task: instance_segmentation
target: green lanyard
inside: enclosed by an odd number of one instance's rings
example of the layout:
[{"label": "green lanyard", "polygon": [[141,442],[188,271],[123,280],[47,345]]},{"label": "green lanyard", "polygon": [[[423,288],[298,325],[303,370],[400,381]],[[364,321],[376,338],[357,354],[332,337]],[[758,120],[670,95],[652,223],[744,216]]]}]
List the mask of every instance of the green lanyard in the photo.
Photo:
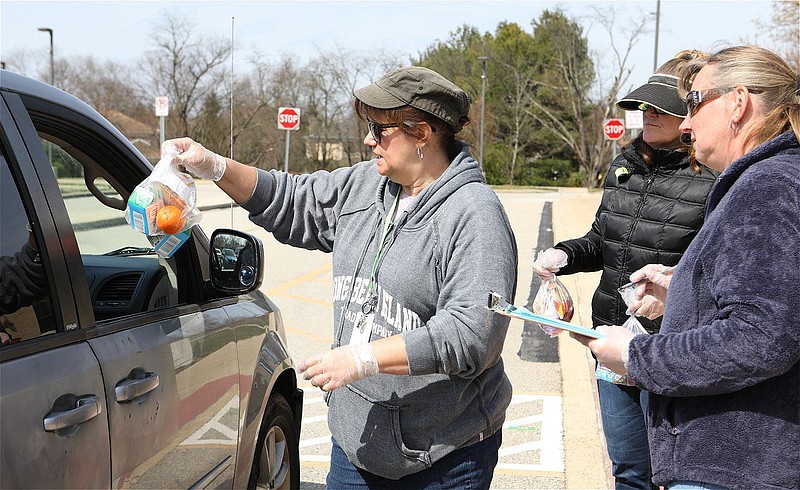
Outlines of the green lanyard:
[{"label": "green lanyard", "polygon": [[362,306],[362,312],[367,315],[373,311],[377,303],[377,294],[374,293],[376,276],[378,264],[383,251],[386,238],[394,225],[394,214],[401,194],[401,190],[399,190],[387,214],[384,222],[383,231],[378,250],[374,259],[368,288],[367,299]]}]

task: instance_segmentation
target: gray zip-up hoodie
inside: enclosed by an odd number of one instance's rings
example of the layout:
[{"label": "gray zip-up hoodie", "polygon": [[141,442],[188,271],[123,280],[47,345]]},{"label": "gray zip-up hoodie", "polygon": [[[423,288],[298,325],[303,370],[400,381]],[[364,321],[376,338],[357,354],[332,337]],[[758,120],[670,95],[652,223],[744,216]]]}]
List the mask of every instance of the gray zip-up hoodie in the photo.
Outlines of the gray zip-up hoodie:
[{"label": "gray zip-up hoodie", "polygon": [[[453,450],[481,440],[501,428],[513,389],[505,374],[501,354],[509,319],[488,313],[485,305],[491,289],[514,301],[517,267],[517,246],[507,216],[495,193],[485,184],[479,167],[465,146],[441,177],[428,186],[395,222],[386,239],[376,272],[377,301],[371,340],[401,334],[405,343],[411,376],[378,374],[328,393],[329,425],[334,438],[354,465],[392,480],[426,469]],[[277,171],[259,171],[255,194],[242,206],[250,212],[250,219],[274,234],[279,241],[298,247],[333,252],[334,347],[349,344],[354,321],[365,302],[374,261],[383,232],[384,219],[401,187],[378,174],[374,160],[327,172],[293,176]]]}]

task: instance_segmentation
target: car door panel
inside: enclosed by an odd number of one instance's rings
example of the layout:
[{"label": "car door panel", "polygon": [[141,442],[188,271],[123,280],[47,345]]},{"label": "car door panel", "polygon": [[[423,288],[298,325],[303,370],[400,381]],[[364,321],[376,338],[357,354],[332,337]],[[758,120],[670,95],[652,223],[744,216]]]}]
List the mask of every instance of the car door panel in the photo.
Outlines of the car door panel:
[{"label": "car door panel", "polygon": [[[71,280],[63,255],[62,242],[58,238],[58,231],[50,207],[64,206],[59,197],[55,203],[49,202],[48,197],[56,185],[51,172],[47,187],[43,185],[39,177],[41,170],[36,168],[35,162],[31,158],[32,153],[46,159],[41,147],[32,149],[28,148],[23,132],[29,135],[33,129],[24,107],[16,95],[3,94],[0,103],[0,135],[4,149],[8,152],[9,166],[12,171],[18,173],[15,177],[22,185],[21,197],[28,211],[36,214],[33,231],[41,233],[37,240],[47,249],[42,258],[51,277],[51,282],[56,281],[68,282]],[[75,299],[70,288],[59,288],[51,290],[55,309],[60,316],[64,331],[74,330],[78,328]]]},{"label": "car door panel", "polygon": [[[19,98],[4,95],[0,103],[0,142],[2,146],[4,178],[13,182],[4,181],[4,202],[18,192],[18,204],[24,207],[20,219],[28,220],[40,250],[47,279],[55,331],[5,347],[0,350],[0,466],[0,488],[106,488],[110,483],[109,432],[103,383],[99,364],[85,341],[85,334],[78,330],[74,299],[71,289],[57,286],[69,282],[61,245],[57,235],[48,200],[21,132],[25,130],[26,115],[14,112],[20,110]],[[3,213],[2,228],[6,229],[16,217]],[[13,313],[25,313],[25,308]]]},{"label": "car door panel", "polygon": [[[111,433],[113,487],[148,488],[190,488],[224,462],[233,463],[238,432],[234,422],[238,417],[238,369],[232,331],[227,324],[227,316],[221,308],[210,308],[202,311],[129,329],[89,340],[103,370],[109,404],[108,414]],[[149,391],[132,400],[116,401],[117,388],[129,386],[131,381],[139,382]],[[158,376],[158,385],[151,389],[154,376]]]},{"label": "car door panel", "polygon": [[[0,488],[106,488],[110,485],[109,430],[105,407],[106,402],[100,369],[92,352],[86,343],[79,343],[4,362],[0,371],[0,385],[2,389],[0,400],[0,432],[3,436],[0,452]],[[68,400],[70,396],[87,400],[95,396],[102,410],[99,414],[73,426],[53,431],[45,431],[44,420],[50,414],[75,409],[77,404]],[[37,380],[34,388],[30,384],[31,379]]]}]

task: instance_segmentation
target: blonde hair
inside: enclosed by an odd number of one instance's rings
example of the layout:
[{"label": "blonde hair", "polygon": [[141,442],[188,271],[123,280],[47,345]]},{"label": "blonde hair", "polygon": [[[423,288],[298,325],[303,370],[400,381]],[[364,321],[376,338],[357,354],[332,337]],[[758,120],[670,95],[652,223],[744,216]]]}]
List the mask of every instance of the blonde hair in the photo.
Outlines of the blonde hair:
[{"label": "blonde hair", "polygon": [[[688,63],[694,60],[700,59],[709,56],[705,52],[697,50],[683,50],[675,54],[675,55],[656,69],[655,74],[660,74],[676,76],[680,79]],[[634,148],[639,154],[648,166],[652,166],[654,160],[655,150],[644,142],[642,131],[631,143]],[[701,168],[692,158],[691,165],[699,173]],[[688,148],[679,148],[675,151],[689,151]]]},{"label": "blonde hair", "polygon": [[745,86],[754,96],[758,97],[764,108],[764,115],[747,137],[744,145],[757,146],[776,137],[789,129],[793,130],[796,137],[800,142],[800,82],[797,75],[782,58],[767,49],[751,45],[744,45],[724,49],[707,57],[690,62],[680,76],[679,87],[683,93],[688,91],[696,75],[704,66],[713,65],[715,69],[714,79],[718,88]]},{"label": "blonde hair", "polygon": [[654,73],[661,74],[666,74],[680,77],[688,62],[709,57],[708,53],[698,50],[682,50],[674,55],[671,59],[667,61],[658,68]]}]

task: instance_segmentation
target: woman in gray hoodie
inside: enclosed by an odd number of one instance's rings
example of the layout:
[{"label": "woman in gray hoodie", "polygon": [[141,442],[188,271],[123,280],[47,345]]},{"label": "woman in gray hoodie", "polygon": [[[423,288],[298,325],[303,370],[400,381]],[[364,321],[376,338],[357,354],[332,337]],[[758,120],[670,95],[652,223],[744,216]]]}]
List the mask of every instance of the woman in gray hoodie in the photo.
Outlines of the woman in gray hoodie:
[{"label": "woman in gray hoodie", "polygon": [[250,213],[250,218],[284,243],[333,253],[334,298],[333,349],[304,360],[299,367],[305,378],[326,392],[333,443],[328,488],[488,488],[498,456],[502,424],[513,393],[500,357],[509,319],[488,313],[484,306],[492,289],[513,301],[517,269],[515,240],[501,202],[485,182],[480,168],[465,144],[454,137],[468,121],[469,99],[464,91],[431,69],[407,67],[390,72],[376,82],[354,91],[356,111],[370,128],[363,142],[373,150],[375,159],[332,171],[293,176],[279,171],[262,171],[215,154],[187,138],[169,141],[183,151],[173,162],[212,180]]}]

